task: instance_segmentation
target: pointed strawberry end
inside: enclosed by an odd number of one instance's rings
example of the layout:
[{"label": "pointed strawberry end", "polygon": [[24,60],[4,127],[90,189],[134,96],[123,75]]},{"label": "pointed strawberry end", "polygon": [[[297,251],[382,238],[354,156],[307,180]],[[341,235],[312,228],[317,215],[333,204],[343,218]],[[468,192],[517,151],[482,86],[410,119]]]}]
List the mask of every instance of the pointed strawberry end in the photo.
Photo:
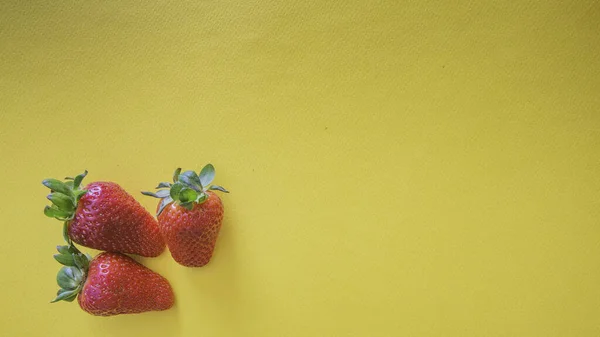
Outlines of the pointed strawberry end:
[{"label": "pointed strawberry end", "polygon": [[159,216],[166,206],[174,202],[178,205],[191,210],[195,204],[200,204],[204,202],[208,199],[207,191],[214,190],[229,193],[229,191],[220,186],[211,184],[215,176],[215,170],[213,164],[208,164],[202,168],[199,174],[190,170],[182,173],[181,168],[177,168],[173,175],[173,183],[166,182],[162,182],[158,184],[156,192],[141,192],[145,195],[161,199],[157,213]]},{"label": "pointed strawberry end", "polygon": [[57,246],[58,254],[54,254],[54,259],[64,266],[57,273],[57,283],[60,288],[57,293],[57,295],[50,303],[62,301],[72,302],[77,296],[82,289],[84,284],[91,259],[89,255],[81,253],[74,245],[70,244],[71,245]]}]

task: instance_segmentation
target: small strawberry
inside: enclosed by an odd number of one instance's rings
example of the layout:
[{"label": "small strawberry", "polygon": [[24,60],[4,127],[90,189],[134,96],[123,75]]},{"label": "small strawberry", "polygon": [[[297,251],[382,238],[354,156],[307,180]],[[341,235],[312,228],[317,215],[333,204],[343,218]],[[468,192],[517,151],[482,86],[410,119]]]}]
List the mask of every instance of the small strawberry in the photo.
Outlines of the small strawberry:
[{"label": "small strawberry", "polygon": [[57,274],[57,282],[61,289],[52,303],[62,300],[72,302],[77,296],[79,305],[84,311],[97,316],[106,316],[166,310],[172,307],[174,303],[174,296],[171,286],[165,278],[127,256],[119,253],[101,253],[92,259],[89,255],[82,254],[73,244],[66,246],[57,246],[59,253],[55,255],[55,259],[64,265]]},{"label": "small strawberry", "polygon": [[146,195],[162,199],[158,205],[157,216],[160,230],[164,237],[174,260],[182,265],[192,267],[200,267],[205,265],[210,261],[222,223],[224,209],[220,198],[212,191],[216,190],[228,193],[222,186],[210,185],[214,178],[215,172],[213,165],[208,164],[201,171],[199,175],[192,171],[186,171],[182,173],[180,167],[174,172],[173,183],[163,182],[158,185],[156,193],[148,192],[141,192]]},{"label": "small strawberry", "polygon": [[65,235],[77,243],[87,247],[105,251],[135,254],[148,257],[154,257],[159,255],[165,250],[165,243],[160,233],[157,222],[151,214],[129,194],[114,182],[94,182],[87,185],[84,189],[80,188],[82,180],[88,173],[86,172],[64,182],[54,179],[47,179],[43,181],[44,185],[53,191],[48,197],[53,205],[45,207],[44,212],[47,216],[55,218],[64,222]]}]

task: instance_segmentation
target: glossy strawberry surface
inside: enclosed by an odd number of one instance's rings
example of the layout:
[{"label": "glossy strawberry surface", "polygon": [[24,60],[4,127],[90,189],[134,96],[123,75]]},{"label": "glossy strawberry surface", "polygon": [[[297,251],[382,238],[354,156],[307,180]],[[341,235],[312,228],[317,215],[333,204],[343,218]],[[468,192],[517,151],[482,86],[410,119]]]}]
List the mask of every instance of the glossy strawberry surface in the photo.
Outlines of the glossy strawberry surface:
[{"label": "glossy strawberry surface", "polygon": [[174,305],[174,296],[171,286],[165,278],[127,256],[119,253],[101,253],[90,262],[86,280],[78,297],[78,301],[81,308],[92,315],[103,316],[138,313],[150,311],[159,311],[168,309]]},{"label": "glossy strawberry surface", "polygon": [[150,213],[129,194],[116,183],[108,182],[95,182],[86,185],[87,192],[80,198],[73,218],[70,222],[68,232],[73,241],[84,246],[105,251],[135,254],[148,257],[154,257],[160,255],[164,250],[165,244],[159,230],[157,222]]},{"label": "glossy strawberry surface", "polygon": [[210,260],[213,254],[215,246],[222,224],[224,209],[221,199],[214,192],[206,192],[208,197],[205,202],[198,204],[194,204],[193,208],[189,210],[175,203],[168,204],[158,217],[159,226],[168,246],[173,259],[182,265],[192,267],[200,267],[206,265]]}]

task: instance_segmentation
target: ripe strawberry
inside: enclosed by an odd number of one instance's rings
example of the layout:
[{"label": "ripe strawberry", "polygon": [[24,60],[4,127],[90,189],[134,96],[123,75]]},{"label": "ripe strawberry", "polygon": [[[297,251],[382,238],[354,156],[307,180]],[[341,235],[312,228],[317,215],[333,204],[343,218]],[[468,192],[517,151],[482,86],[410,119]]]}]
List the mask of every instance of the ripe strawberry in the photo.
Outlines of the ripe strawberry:
[{"label": "ripe strawberry", "polygon": [[48,216],[64,221],[64,234],[75,242],[87,247],[112,252],[129,253],[149,257],[159,256],[165,250],[165,243],[160,233],[157,222],[149,212],[145,209],[129,194],[114,182],[94,182],[87,185],[84,189],[80,189],[81,180],[87,175],[87,171],[64,183],[55,179],[46,179],[42,183],[53,191],[48,197],[54,206],[46,206],[44,213]]},{"label": "ripe strawberry", "polygon": [[182,173],[180,168],[176,169],[173,179],[173,184],[165,182],[159,184],[157,193],[147,192],[142,192],[143,194],[162,199],[158,206],[157,215],[160,230],[164,237],[174,260],[182,265],[192,267],[200,267],[205,265],[210,261],[222,223],[224,209],[220,198],[210,190],[216,190],[228,193],[222,186],[210,185],[215,175],[214,167],[209,163],[201,171],[199,175],[192,171],[186,171]]},{"label": "ripe strawberry", "polygon": [[174,296],[171,286],[165,278],[127,256],[119,253],[101,253],[93,259],[88,255],[83,254],[72,244],[68,246],[57,246],[59,254],[54,255],[56,259],[64,265],[57,274],[57,282],[60,287],[56,298],[51,303],[63,300],[71,302],[77,297],[79,305],[84,311],[97,316],[106,316],[166,310],[172,307],[174,303]]}]

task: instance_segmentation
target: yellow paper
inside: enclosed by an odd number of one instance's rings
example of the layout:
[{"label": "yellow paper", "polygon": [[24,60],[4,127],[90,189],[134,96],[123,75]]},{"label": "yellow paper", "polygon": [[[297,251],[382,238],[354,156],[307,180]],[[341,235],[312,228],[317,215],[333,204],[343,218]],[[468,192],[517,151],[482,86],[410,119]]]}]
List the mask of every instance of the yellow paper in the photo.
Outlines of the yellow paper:
[{"label": "yellow paper", "polygon": [[[0,336],[400,336],[600,336],[600,7],[596,1],[280,1],[8,1],[0,3],[0,218],[2,222]],[[215,254],[208,267],[191,269],[177,265],[166,251],[161,257],[138,259],[170,280],[176,294],[176,306],[169,311],[107,318],[90,317],[74,303],[48,304],[58,289],[54,278],[60,266],[52,258],[55,246],[61,243],[61,223],[42,215],[47,189],[40,184],[44,178],[74,175],[88,169],[87,182],[106,180],[117,182],[153,212],[157,201],[139,194],[168,179],[176,167],[198,170],[209,161],[217,168],[216,182],[232,191],[223,197],[226,213]]]}]

